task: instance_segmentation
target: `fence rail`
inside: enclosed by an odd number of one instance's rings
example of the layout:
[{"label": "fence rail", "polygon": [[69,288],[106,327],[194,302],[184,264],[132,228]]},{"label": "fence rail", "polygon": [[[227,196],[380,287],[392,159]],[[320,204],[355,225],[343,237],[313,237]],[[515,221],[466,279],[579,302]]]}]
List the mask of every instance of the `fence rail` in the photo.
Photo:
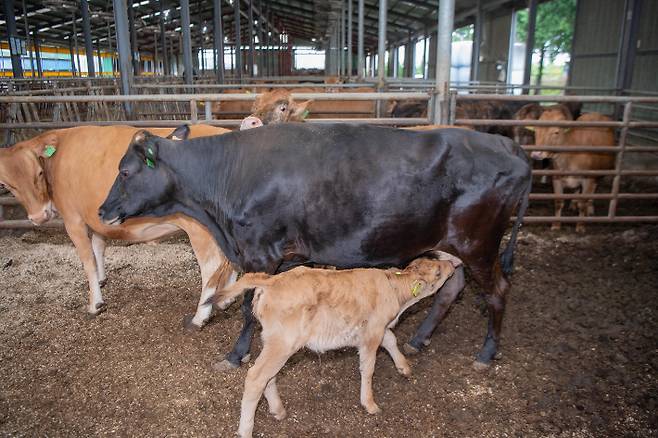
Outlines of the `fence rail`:
[{"label": "fence rail", "polygon": [[[452,93],[446,97],[450,119],[457,126],[481,127],[494,125],[516,127],[605,127],[619,129],[619,143],[615,146],[560,146],[524,145],[525,151],[600,153],[616,154],[615,168],[607,170],[535,170],[532,175],[555,177],[563,176],[612,177],[610,192],[589,194],[575,193],[564,194],[542,193],[531,193],[530,199],[537,202],[561,200],[581,201],[594,200],[608,203],[607,214],[585,217],[528,216],[525,220],[529,223],[558,222],[571,223],[575,222],[600,223],[658,222],[658,215],[619,215],[619,201],[654,201],[658,199],[658,192],[622,193],[622,182],[629,177],[645,178],[658,177],[658,166],[654,169],[624,168],[626,154],[658,154],[658,147],[628,145],[629,129],[658,129],[658,121],[632,120],[631,115],[634,106],[642,107],[647,104],[658,104],[658,96],[588,96],[465,94]],[[260,94],[254,93],[237,94],[223,93],[111,95],[99,93],[110,86],[72,87],[71,91],[60,90],[62,94],[53,96],[19,94],[0,96],[0,105],[6,104],[14,118],[0,125],[0,129],[8,131],[59,128],[84,125],[131,125],[141,127],[173,127],[185,123],[202,123],[217,126],[231,127],[239,125],[240,119],[215,120],[209,108],[213,102],[252,101]],[[623,115],[619,121],[601,122],[471,119],[455,119],[455,108],[458,101],[484,101],[494,101],[607,103],[623,107]],[[293,93],[293,98],[323,101],[426,101],[429,109],[434,107],[435,99],[442,98],[435,91],[403,92],[331,93]],[[344,119],[339,118],[309,119],[313,123],[327,123],[340,122],[391,125],[426,125],[437,119],[428,111],[429,117],[394,118],[383,117]],[[17,201],[13,197],[0,196],[0,228],[28,228],[32,226],[29,222],[20,220],[2,221],[2,206],[17,206]],[[130,114],[130,106],[163,104],[170,103],[177,105],[166,112],[155,106],[145,107],[131,120],[125,115]],[[195,84],[196,90],[229,88],[229,87]],[[144,90],[155,90],[163,88],[163,84],[142,84]],[[180,83],[168,91],[185,90],[190,87]],[[156,115],[163,117],[180,117],[154,120],[147,118]],[[250,84],[254,88],[268,87],[264,84]],[[38,114],[45,109],[48,119]],[[309,84],[300,84],[289,88],[305,87]],[[86,93],[91,91],[99,94],[74,94],[78,92]],[[205,108],[199,109],[198,103],[203,103]],[[345,89],[365,84],[353,84]],[[55,221],[51,226],[59,227]]]}]

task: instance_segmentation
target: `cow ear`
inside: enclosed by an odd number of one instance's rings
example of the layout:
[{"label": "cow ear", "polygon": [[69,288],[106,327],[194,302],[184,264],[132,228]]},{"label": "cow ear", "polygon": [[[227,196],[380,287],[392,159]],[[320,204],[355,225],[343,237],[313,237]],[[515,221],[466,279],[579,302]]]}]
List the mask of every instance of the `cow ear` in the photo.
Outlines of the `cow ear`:
[{"label": "cow ear", "polygon": [[48,158],[52,157],[55,153],[57,149],[58,145],[58,136],[54,133],[46,133],[48,134],[38,137],[37,141],[32,145],[32,149],[37,156],[38,157]]},{"label": "cow ear", "polygon": [[157,137],[145,130],[140,130],[132,137],[131,146],[138,155],[143,159],[147,166],[153,168],[157,162],[158,152],[158,148]]},{"label": "cow ear", "polygon": [[300,120],[304,120],[308,116],[309,112],[309,107],[313,101],[312,99],[301,103],[294,105],[291,110],[291,115],[293,119]]},{"label": "cow ear", "polygon": [[187,140],[190,134],[190,129],[189,125],[185,124],[178,127],[170,134],[165,138],[176,141]]}]

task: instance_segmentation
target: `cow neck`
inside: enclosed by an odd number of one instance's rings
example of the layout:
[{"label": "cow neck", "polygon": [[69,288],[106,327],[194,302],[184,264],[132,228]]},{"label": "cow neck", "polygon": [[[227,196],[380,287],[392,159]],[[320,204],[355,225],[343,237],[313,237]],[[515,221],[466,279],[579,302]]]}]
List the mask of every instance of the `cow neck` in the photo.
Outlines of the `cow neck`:
[{"label": "cow neck", "polygon": [[158,153],[159,159],[167,165],[176,179],[176,200],[179,205],[175,209],[179,212],[195,219],[208,228],[226,256],[232,263],[237,264],[237,250],[233,242],[224,232],[226,225],[226,215],[223,210],[226,203],[228,184],[236,159],[228,148],[223,145],[220,137],[204,137],[181,142],[161,141]]}]

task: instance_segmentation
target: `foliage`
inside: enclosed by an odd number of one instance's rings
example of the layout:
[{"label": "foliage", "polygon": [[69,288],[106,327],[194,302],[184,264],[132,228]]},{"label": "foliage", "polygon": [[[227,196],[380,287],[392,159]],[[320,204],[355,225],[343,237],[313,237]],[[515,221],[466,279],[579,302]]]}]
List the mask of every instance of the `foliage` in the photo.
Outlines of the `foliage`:
[{"label": "foliage", "polygon": [[453,30],[452,40],[453,42],[466,41],[473,41],[474,25],[468,25],[457,29]]},{"label": "foliage", "polygon": [[[576,8],[576,0],[551,0],[551,1],[540,3],[537,10],[537,18],[535,34],[535,43],[534,47],[536,52],[543,52],[548,56],[552,62],[559,53],[570,52],[574,28]],[[516,35],[517,41],[525,41],[527,36],[528,22],[528,10],[526,9],[517,13],[517,30]]]}]

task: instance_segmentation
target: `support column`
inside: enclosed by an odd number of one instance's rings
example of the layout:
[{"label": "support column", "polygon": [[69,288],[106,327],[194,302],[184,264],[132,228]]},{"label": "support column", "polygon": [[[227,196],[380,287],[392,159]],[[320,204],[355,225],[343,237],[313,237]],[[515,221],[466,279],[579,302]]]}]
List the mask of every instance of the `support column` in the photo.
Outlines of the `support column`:
[{"label": "support column", "polygon": [[100,76],[102,76],[103,70],[102,58],[101,51],[100,39],[98,37],[96,41],[97,54],[97,58],[99,66],[98,72]]},{"label": "support column", "polygon": [[[130,48],[128,23],[127,6],[126,0],[113,0],[116,29],[116,36],[119,59],[119,70],[121,77],[121,88],[123,96],[131,94],[132,75],[131,60],[131,53]],[[127,102],[125,106],[128,113],[130,113],[130,106]]]},{"label": "support column", "polygon": [[136,77],[140,72],[139,59],[139,52],[137,40],[137,35],[135,25],[133,2],[133,0],[128,0],[128,20],[130,40],[131,52],[131,57],[133,69],[133,73]]},{"label": "support column", "polygon": [[636,53],[640,19],[641,17],[643,0],[625,0],[624,13],[621,30],[621,35],[617,57],[615,86],[618,94],[622,94],[624,89],[630,88],[632,79]]},{"label": "support column", "polygon": [[378,34],[378,69],[377,73],[378,81],[378,87],[383,87],[385,76],[385,59],[387,27],[387,0],[379,0],[379,11]]},{"label": "support column", "polygon": [[358,31],[357,46],[358,44],[357,53],[357,61],[358,75],[362,80],[365,76],[365,66],[364,43],[364,0],[358,0]]},{"label": "support column", "polygon": [[350,77],[353,75],[353,39],[352,41],[353,34],[352,21],[353,9],[352,0],[347,0],[348,7],[347,38],[347,76]]},{"label": "support column", "polygon": [[[534,49],[535,35],[537,11],[537,0],[529,0],[528,27],[526,45],[523,84],[529,86],[531,81],[532,57]],[[523,94],[529,94],[529,88],[523,88]]]},{"label": "support column", "polygon": [[36,28],[35,29],[33,37],[33,41],[35,53],[38,75],[41,78],[43,78],[42,60],[41,56],[41,52],[39,40],[38,35]]},{"label": "support column", "polygon": [[213,0],[213,32],[214,46],[216,61],[216,70],[217,80],[219,84],[224,84],[224,72],[225,68],[224,63],[224,35],[222,11],[222,0]]},{"label": "support column", "polygon": [[235,38],[235,67],[236,77],[239,83],[241,81],[242,74],[242,70],[241,43],[241,30],[240,7],[240,0],[233,0],[234,12]]},{"label": "support column", "polygon": [[253,3],[254,0],[249,0],[248,18],[249,20],[248,26],[249,40],[249,67],[248,69],[250,77],[254,77],[255,50],[254,33],[254,26]]},{"label": "support column", "polygon": [[81,8],[83,31],[84,37],[86,58],[87,60],[88,77],[95,77],[94,57],[93,52],[93,45],[91,33],[91,28],[89,12],[89,7],[88,0],[81,0]]},{"label": "support column", "polygon": [[23,16],[25,37],[25,41],[30,60],[31,73],[31,77],[34,78],[36,77],[34,67],[34,63],[33,52],[31,46],[31,40],[29,30],[29,26],[28,22],[26,4],[26,0],[22,0]]},{"label": "support column", "polygon": [[346,69],[346,65],[344,53],[344,48],[346,39],[345,8],[344,2],[341,6],[341,10],[339,32],[339,48],[338,52],[339,60],[339,75],[344,77]]},{"label": "support column", "polygon": [[73,39],[71,35],[69,38],[69,51],[70,55],[71,67],[72,76],[75,77],[76,75],[77,67],[76,69],[75,58],[74,54]]},{"label": "support column", "polygon": [[163,65],[163,74],[167,76],[170,75],[169,56],[168,56],[166,40],[166,30],[164,12],[165,9],[164,0],[160,0],[160,14],[159,18],[160,32],[160,42],[162,55]]},{"label": "support column", "polygon": [[452,35],[454,23],[454,16],[455,0],[440,0],[438,16],[437,52],[436,63],[436,94],[434,99],[433,114],[434,124],[448,124],[448,110],[447,99],[449,91],[451,64],[451,55]]},{"label": "support column", "polygon": [[[13,0],[4,0],[3,3],[6,20],[7,36],[10,48],[10,53],[12,65],[13,77],[16,78],[23,78],[23,73],[22,64],[20,52],[19,42],[16,26],[15,17],[14,4]],[[13,40],[14,44],[11,44]]]},{"label": "support column", "polygon": [[192,53],[190,27],[190,19],[189,0],[181,0],[180,4],[181,6],[181,19],[183,50],[184,76],[185,83],[188,85],[193,85],[193,70]]},{"label": "support column", "polygon": [[483,14],[481,0],[477,0],[476,5],[476,13],[474,25],[474,29],[472,51],[470,78],[471,81],[479,81],[480,54],[480,50],[482,38],[482,30]]}]

